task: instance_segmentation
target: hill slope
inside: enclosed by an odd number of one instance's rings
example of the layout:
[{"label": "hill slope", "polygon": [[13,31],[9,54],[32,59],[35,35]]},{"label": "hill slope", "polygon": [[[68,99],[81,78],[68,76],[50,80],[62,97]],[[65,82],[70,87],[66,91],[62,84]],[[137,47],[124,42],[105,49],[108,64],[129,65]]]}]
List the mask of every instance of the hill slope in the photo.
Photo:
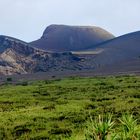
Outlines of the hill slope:
[{"label": "hill slope", "polygon": [[55,71],[61,71],[67,69],[78,69],[79,67],[77,64],[77,63],[80,59],[76,57],[70,53],[50,53],[40,50],[32,48],[31,46],[24,42],[10,37],[4,36],[0,36],[0,74],[8,75],[13,74],[22,74],[38,72]]},{"label": "hill slope", "polygon": [[140,32],[136,32],[121,36],[99,44],[99,45],[94,46],[89,49],[85,51],[67,52],[57,53],[59,52],[49,52],[38,49],[33,48],[32,46],[25,42],[9,37],[4,36],[0,36],[0,74],[6,74],[4,75],[13,74],[24,74],[28,73],[45,72],[53,74],[51,75],[56,75],[60,72],[65,75],[69,75],[71,73],[78,73],[78,75],[83,72],[87,75],[92,75],[88,72],[91,71],[95,74],[102,73],[102,74],[107,73],[121,72],[138,71],[140,72]]},{"label": "hill slope", "polygon": [[93,26],[75,26],[57,25],[49,25],[44,32],[42,37],[38,40],[31,42],[31,44],[38,48],[49,51],[61,52],[68,51],[77,51],[87,49],[89,46],[97,44],[113,38],[115,37],[110,33],[101,28]]},{"label": "hill slope", "polygon": [[[131,61],[137,60],[135,61],[140,61],[140,31],[139,31],[137,32],[136,32],[124,35],[116,38],[109,41],[107,41],[96,46],[97,49],[98,47],[98,52],[99,52],[94,59],[95,63],[99,66],[113,65],[117,65]],[[96,50],[94,45],[92,49],[92,47],[87,51],[91,52]]]}]

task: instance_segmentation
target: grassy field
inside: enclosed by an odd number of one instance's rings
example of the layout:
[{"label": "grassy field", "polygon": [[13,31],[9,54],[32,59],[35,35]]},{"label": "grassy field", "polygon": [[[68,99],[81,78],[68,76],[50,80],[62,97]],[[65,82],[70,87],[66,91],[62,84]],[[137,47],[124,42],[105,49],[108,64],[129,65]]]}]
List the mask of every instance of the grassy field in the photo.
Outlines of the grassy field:
[{"label": "grassy field", "polygon": [[[133,117],[130,116],[130,122],[132,118],[138,122],[134,121],[137,128],[140,133],[139,125],[140,125],[140,76],[119,76],[113,77],[105,77],[83,78],[73,77],[65,79],[62,79],[31,82],[23,82],[16,84],[7,83],[0,86],[0,140],[16,140],[14,139],[23,140],[46,140],[44,139],[53,140],[74,140],[95,139],[91,136],[90,131],[93,133],[92,129],[94,129],[95,124],[101,124],[102,119],[102,115],[108,114],[112,114],[112,122],[114,123],[111,129],[113,136],[121,140],[123,140],[121,137],[123,120],[122,115],[123,117],[125,113],[129,114],[133,114]],[[140,137],[136,133],[134,140],[137,139],[139,140]],[[99,120],[94,118],[98,118],[99,115]],[[109,140],[113,138],[108,138]],[[118,136],[114,135],[117,134]]]}]

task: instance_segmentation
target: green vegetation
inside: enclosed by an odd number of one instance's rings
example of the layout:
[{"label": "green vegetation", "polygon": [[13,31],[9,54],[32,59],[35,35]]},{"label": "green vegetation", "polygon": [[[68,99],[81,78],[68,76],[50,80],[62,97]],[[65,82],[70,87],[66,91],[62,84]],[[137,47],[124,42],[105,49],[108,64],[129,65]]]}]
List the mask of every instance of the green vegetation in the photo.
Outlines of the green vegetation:
[{"label": "green vegetation", "polygon": [[[16,84],[12,84],[12,82],[0,86],[0,140],[13,140],[17,139],[22,140],[41,140],[59,140],[63,139],[70,140],[101,140],[139,140],[140,138],[140,93],[140,76],[119,76],[113,77],[105,77],[83,78],[73,77],[66,79],[48,80],[44,81],[28,82],[23,82]],[[126,115],[131,114],[133,115]]]},{"label": "green vegetation", "polygon": [[91,117],[91,122],[88,123],[87,128],[86,139],[88,140],[92,140],[90,139],[95,140],[105,140],[113,138],[111,137],[111,133],[113,130],[114,124],[115,124],[112,120],[112,116],[107,116],[103,117],[103,115],[101,118],[100,114],[97,120],[95,117],[94,121]]},{"label": "green vegetation", "polygon": [[139,140],[140,138],[140,125],[138,125],[137,120],[134,119],[132,115],[128,114],[123,114],[121,119],[119,119],[120,123],[115,123],[115,121],[112,121],[112,116],[107,114],[108,115],[102,116],[99,115],[98,119],[95,118],[94,121],[91,117],[91,121],[87,123],[86,136],[85,134],[86,140]]},{"label": "green vegetation", "polygon": [[10,77],[8,77],[7,80],[7,82],[12,82],[12,78]]}]

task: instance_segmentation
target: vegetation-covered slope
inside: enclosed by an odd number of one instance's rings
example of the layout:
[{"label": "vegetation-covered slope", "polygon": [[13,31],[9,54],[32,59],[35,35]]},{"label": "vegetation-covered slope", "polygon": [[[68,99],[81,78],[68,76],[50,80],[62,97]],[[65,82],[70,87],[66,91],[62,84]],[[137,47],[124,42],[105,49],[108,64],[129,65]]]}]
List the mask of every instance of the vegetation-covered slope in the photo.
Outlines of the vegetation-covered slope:
[{"label": "vegetation-covered slope", "polygon": [[[91,115],[93,118],[99,115],[110,113],[112,113],[116,124],[113,128],[113,131],[118,134],[121,127],[120,122],[117,120],[126,112],[128,112],[134,116],[134,119],[138,119],[136,123],[140,124],[140,76],[118,76],[116,77],[111,77],[81,78],[72,78],[60,80],[45,81],[31,82],[22,82],[16,85],[9,84],[1,85],[0,96],[0,139],[30,139],[34,140],[43,139],[57,140],[62,139],[69,139],[80,140],[85,139],[85,135],[87,130],[87,123],[90,119]],[[7,81],[11,81],[10,79]]]}]

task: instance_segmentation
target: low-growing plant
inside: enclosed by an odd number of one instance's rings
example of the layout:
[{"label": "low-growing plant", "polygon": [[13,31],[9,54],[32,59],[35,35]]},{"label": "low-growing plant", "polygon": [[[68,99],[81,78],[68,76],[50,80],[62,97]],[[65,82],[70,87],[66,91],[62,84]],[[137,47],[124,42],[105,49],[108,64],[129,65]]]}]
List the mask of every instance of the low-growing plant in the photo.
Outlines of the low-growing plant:
[{"label": "low-growing plant", "polygon": [[[61,140],[85,140],[83,139],[92,140],[136,140],[140,140],[139,132],[140,124],[140,87],[139,89],[140,81],[140,76],[115,76],[108,77],[80,78],[76,77],[70,78],[66,78],[58,80],[53,79],[49,81],[34,81],[26,83],[21,83],[25,81],[16,82],[16,79],[13,79],[12,82],[8,82],[5,80],[6,83],[0,85],[0,140],[19,139],[27,139],[36,140],[40,139]],[[124,119],[121,115],[127,112],[130,113],[125,115],[130,119]],[[98,114],[113,114],[111,115],[100,115]],[[128,121],[129,123],[134,125],[127,125]],[[133,114],[133,116],[129,115],[129,114]]]},{"label": "low-growing plant", "polygon": [[7,82],[12,82],[12,79],[13,78],[9,77],[5,80],[7,80]]},{"label": "low-growing plant", "polygon": [[119,124],[112,120],[112,116],[111,115],[107,115],[103,116],[99,115],[98,118],[92,119],[94,118],[90,117],[90,121],[88,121],[87,126],[85,137],[86,140],[140,140],[140,127],[137,122],[137,120],[133,118],[133,115],[127,114],[123,114],[121,118],[117,120],[119,120]]},{"label": "low-growing plant", "polygon": [[88,123],[86,135],[86,140],[106,140],[113,139],[113,134],[112,136],[113,128],[115,123],[116,122],[112,121],[112,115],[107,115],[103,116],[99,115],[98,118],[92,119],[94,118],[90,117],[90,122]]},{"label": "low-growing plant", "polygon": [[123,114],[121,118],[121,119],[118,120],[122,123],[121,124],[119,136],[120,139],[125,140],[139,140],[140,138],[140,128],[138,124],[137,125],[137,120],[133,118],[133,115],[125,114]]},{"label": "low-growing plant", "polygon": [[28,82],[26,81],[24,81],[20,84],[23,86],[27,86],[28,84]]}]

